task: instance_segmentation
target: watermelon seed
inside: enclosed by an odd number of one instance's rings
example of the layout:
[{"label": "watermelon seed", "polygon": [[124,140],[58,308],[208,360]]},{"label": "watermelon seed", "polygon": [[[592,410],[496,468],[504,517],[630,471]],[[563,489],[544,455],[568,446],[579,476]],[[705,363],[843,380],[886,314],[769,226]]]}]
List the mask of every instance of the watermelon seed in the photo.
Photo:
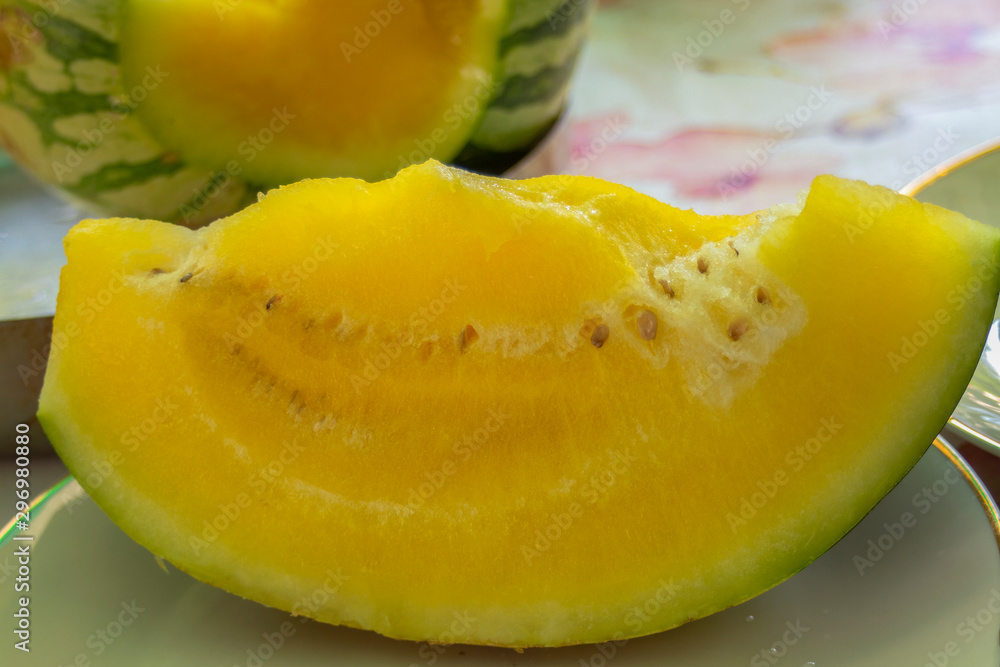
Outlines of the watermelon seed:
[{"label": "watermelon seed", "polygon": [[647,275],[650,286],[657,284],[657,281],[654,274],[654,267],[647,267]]},{"label": "watermelon seed", "polygon": [[671,298],[675,298],[676,294],[673,288],[667,280],[664,279],[659,281],[660,286],[661,286],[665,294]]},{"label": "watermelon seed", "polygon": [[161,274],[166,272],[164,269],[157,267],[152,269],[151,268],[150,272],[152,275],[156,275]]},{"label": "watermelon seed", "polygon": [[479,337],[478,333],[472,325],[466,325],[460,336],[460,348],[462,352],[465,352],[467,348],[477,341]]},{"label": "watermelon seed", "polygon": [[270,310],[275,304],[281,300],[281,295],[273,295],[267,302],[265,306],[266,310]]},{"label": "watermelon seed", "polygon": [[745,318],[739,318],[730,323],[728,330],[728,335],[732,341],[737,341],[750,330],[750,322]]},{"label": "watermelon seed", "polygon": [[733,240],[728,240],[728,244],[733,250],[736,256],[738,257],[740,253],[739,252],[737,248],[736,248]]},{"label": "watermelon seed", "polygon": [[756,294],[756,299],[759,304],[766,305],[771,305],[771,300],[768,291],[764,287],[758,286]]},{"label": "watermelon seed", "polygon": [[598,349],[602,347],[610,336],[610,329],[608,325],[603,322],[595,327],[590,338],[590,342]]},{"label": "watermelon seed", "polygon": [[649,310],[643,310],[638,315],[636,319],[638,330],[641,337],[645,340],[653,340],[656,336],[658,325],[658,319],[655,313]]},{"label": "watermelon seed", "polygon": [[703,258],[699,257],[697,261],[697,267],[699,272],[703,274],[707,274],[709,267],[707,261]]},{"label": "watermelon seed", "polygon": [[190,280],[193,275],[193,272],[189,272],[180,278],[179,282],[181,283],[185,283],[189,280]]}]

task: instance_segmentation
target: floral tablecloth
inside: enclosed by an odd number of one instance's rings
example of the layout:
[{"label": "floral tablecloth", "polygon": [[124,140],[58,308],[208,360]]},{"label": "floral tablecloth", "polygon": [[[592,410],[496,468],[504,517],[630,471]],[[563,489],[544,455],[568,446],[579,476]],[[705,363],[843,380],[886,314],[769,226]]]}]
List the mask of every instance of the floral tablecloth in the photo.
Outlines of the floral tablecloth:
[{"label": "floral tablecloth", "polygon": [[831,173],[898,188],[941,161],[1000,134],[1000,0],[605,0],[595,18],[592,37],[578,72],[570,119],[572,152],[564,170],[622,182],[662,200],[706,213],[747,212],[792,199],[816,174]]}]

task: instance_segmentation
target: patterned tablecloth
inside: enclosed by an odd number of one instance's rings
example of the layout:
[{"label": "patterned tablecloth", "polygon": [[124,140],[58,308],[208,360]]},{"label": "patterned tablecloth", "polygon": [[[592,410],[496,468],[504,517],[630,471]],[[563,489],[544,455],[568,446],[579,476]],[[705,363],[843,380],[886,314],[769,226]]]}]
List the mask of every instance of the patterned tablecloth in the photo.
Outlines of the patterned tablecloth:
[{"label": "patterned tablecloth", "polygon": [[790,200],[819,173],[830,173],[898,188],[941,161],[1000,134],[1000,0],[605,0],[595,18],[592,38],[580,64],[569,122],[572,151],[563,171],[591,175],[624,183],[669,203],[707,213],[742,213]]}]

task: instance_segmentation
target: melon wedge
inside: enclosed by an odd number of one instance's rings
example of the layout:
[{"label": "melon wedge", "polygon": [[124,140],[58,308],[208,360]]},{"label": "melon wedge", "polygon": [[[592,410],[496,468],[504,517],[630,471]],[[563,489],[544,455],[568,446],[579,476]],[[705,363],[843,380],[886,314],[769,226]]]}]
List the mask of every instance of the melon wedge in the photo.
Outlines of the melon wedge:
[{"label": "melon wedge", "polygon": [[354,179],[304,181],[272,191],[257,204],[197,232],[153,221],[85,220],[68,234],[51,353],[38,415],[58,452],[93,499],[134,539],[195,577],[274,607],[399,638],[521,647],[596,642],[657,632],[744,601],[789,577],[840,539],[916,462],[957,403],[979,356],[997,300],[1000,233],[951,212],[861,183],[819,176],[802,202],[747,216],[706,217],[659,203],[624,187],[584,177],[549,177],[519,182],[476,176],[430,162],[373,185]]}]

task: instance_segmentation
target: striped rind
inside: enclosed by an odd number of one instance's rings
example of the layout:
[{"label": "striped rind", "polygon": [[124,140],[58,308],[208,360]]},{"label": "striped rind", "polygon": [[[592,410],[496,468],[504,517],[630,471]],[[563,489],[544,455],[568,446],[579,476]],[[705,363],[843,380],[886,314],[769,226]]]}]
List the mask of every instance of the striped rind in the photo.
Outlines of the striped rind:
[{"label": "striped rind", "polygon": [[[122,90],[118,68],[118,31],[122,0],[88,0],[64,3],[0,0],[0,21],[15,51],[9,70],[0,74],[0,144],[20,163],[38,177],[62,191],[67,198],[92,210],[95,214],[164,219],[197,225],[229,212],[236,203],[246,201],[248,186],[235,179],[206,202],[205,191],[216,176],[209,170],[186,163],[156,142],[133,114],[145,92]],[[200,197],[201,208],[189,207],[188,217],[180,215],[181,204]]]},{"label": "striped rind", "polygon": [[[467,145],[454,162],[459,165],[490,173],[501,173],[522,157],[545,135],[565,105],[574,68],[584,41],[590,18],[597,5],[593,0],[513,0],[512,16],[506,33],[500,43],[501,60],[498,78],[502,83],[483,116],[479,126]],[[466,160],[475,155],[474,163]]]}]

